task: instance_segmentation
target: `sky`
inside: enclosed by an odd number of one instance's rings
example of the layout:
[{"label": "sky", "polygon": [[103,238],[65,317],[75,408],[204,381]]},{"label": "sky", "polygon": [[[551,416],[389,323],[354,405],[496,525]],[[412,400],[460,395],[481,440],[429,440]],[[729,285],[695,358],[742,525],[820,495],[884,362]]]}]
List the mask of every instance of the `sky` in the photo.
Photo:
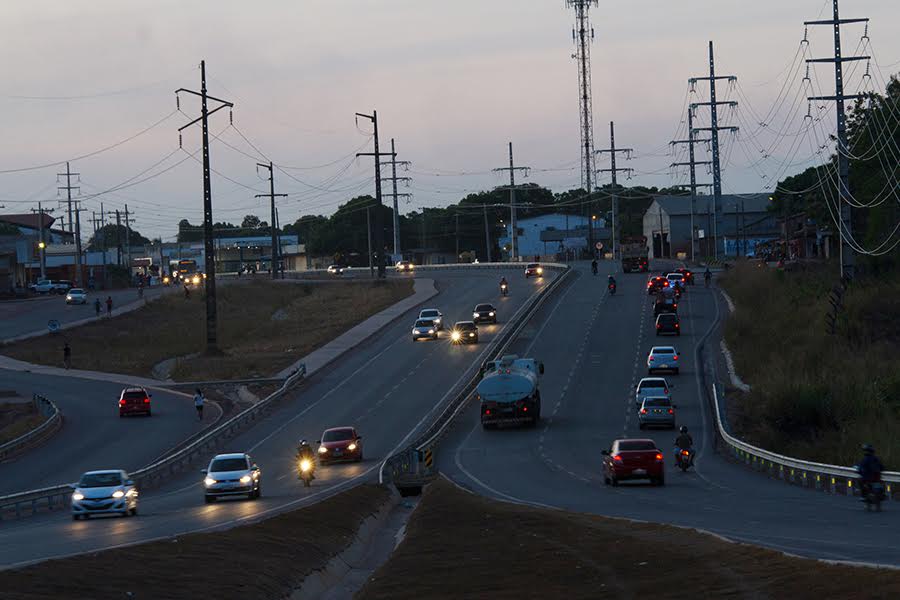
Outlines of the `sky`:
[{"label": "sky", "polygon": [[[561,191],[581,186],[578,87],[572,35],[574,12],[561,0],[457,0],[450,2],[399,0],[308,1],[204,1],[31,0],[0,3],[0,49],[5,58],[0,96],[0,212],[26,212],[40,202],[62,216],[57,177],[69,159],[82,202],[82,237],[90,235],[92,215],[128,208],[140,233],[173,241],[179,219],[202,222],[202,181],[199,125],[184,130],[180,149],[178,129],[200,114],[197,99],[183,93],[176,109],[176,88],[200,89],[199,60],[207,61],[208,94],[235,103],[210,118],[214,220],[236,222],[251,213],[270,221],[268,200],[253,197],[269,190],[256,162],[274,162],[280,218],[284,225],[304,214],[329,214],[353,196],[374,192],[374,159],[354,154],[373,151],[371,123],[353,116],[378,110],[381,152],[396,140],[397,159],[412,163],[398,174],[412,179],[398,190],[413,197],[399,200],[401,213],[454,203],[467,194],[505,184],[504,175],[491,170],[508,165],[508,143],[513,142],[516,165],[532,167],[526,180]],[[740,126],[738,134],[722,132],[723,184],[725,193],[769,192],[777,181],[823,159],[834,124],[834,105],[806,103],[807,89],[831,95],[835,80],[829,65],[815,66],[806,85],[804,58],[832,55],[831,28],[811,26],[805,46],[803,20],[830,18],[831,0],[681,0],[602,0],[590,13],[595,38],[591,46],[595,148],[608,148],[609,121],[615,121],[617,146],[635,149],[630,161],[621,157],[618,166],[635,169],[627,185],[664,186],[687,182],[686,170],[668,165],[686,160],[685,147],[673,154],[668,141],[685,138],[687,103],[708,101],[708,85],[700,81],[690,93],[687,78],[708,75],[708,42],[715,42],[717,74],[738,76],[737,84],[719,83],[719,98],[739,102],[720,111],[720,124]],[[870,17],[867,41],[863,25],[844,26],[844,53],[870,53],[878,63],[848,63],[847,90],[880,89],[890,74],[900,71],[899,2],[884,0],[843,0],[841,17]],[[709,110],[700,106],[694,126],[709,126]],[[698,182],[711,181],[705,167],[698,167]],[[698,160],[709,160],[705,145],[698,144]],[[597,168],[608,168],[608,159],[598,157]]]}]

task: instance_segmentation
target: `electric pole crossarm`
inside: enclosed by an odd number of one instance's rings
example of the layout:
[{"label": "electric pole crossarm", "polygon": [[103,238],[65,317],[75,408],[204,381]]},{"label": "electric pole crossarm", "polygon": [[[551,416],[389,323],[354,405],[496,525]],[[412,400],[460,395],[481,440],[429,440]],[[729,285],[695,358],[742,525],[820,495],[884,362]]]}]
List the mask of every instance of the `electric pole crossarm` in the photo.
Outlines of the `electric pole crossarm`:
[{"label": "electric pole crossarm", "polygon": [[280,193],[270,194],[266,193],[268,194],[258,194],[254,195],[254,198],[269,198],[273,196],[276,197],[287,197],[290,195],[285,193]]},{"label": "electric pole crossarm", "polygon": [[598,173],[607,173],[622,172],[626,172],[633,173],[635,169],[631,168],[603,168],[595,170]]},{"label": "electric pole crossarm", "polygon": [[705,143],[711,142],[711,138],[695,139],[685,140],[674,140],[670,142],[670,145],[682,144]]},{"label": "electric pole crossarm", "polygon": [[595,150],[595,154],[614,153],[619,152],[630,153],[634,152],[634,148],[622,148],[620,149],[601,149]]},{"label": "electric pole crossarm", "polygon": [[670,167],[682,166],[703,165],[708,165],[712,164],[712,161],[694,161],[692,162],[674,162],[670,164]]},{"label": "electric pole crossarm", "polygon": [[701,106],[726,105],[734,107],[738,106],[738,101],[719,101],[715,102],[708,101],[702,102],[691,103],[691,108]]},{"label": "electric pole crossarm", "polygon": [[[211,96],[207,94],[205,96],[207,100],[212,100],[223,103],[226,106],[231,107],[235,106],[231,102]],[[184,88],[178,88],[175,93],[184,92],[189,93],[195,95],[202,98],[204,94],[191,90]]]},{"label": "electric pole crossarm", "polygon": [[871,56],[864,56],[832,57],[820,58],[806,59],[806,63],[830,63],[843,62],[856,61],[867,60],[871,59]]},{"label": "electric pole crossarm", "polygon": [[813,25],[835,25],[855,23],[869,22],[869,18],[854,18],[850,19],[838,19],[824,20],[804,21],[804,26]]},{"label": "electric pole crossarm", "polygon": [[739,131],[739,127],[735,126],[720,126],[716,127],[697,127],[692,130],[696,132],[701,131],[727,130],[734,132]]},{"label": "electric pole crossarm", "polygon": [[864,99],[868,96],[860,94],[852,94],[854,95],[831,96],[813,96],[806,98],[811,101],[817,100],[824,101],[852,100]]},{"label": "electric pole crossarm", "polygon": [[706,81],[723,80],[727,80],[732,82],[737,81],[737,77],[732,75],[725,76],[716,76],[712,77],[706,76],[689,78],[688,83],[692,84],[698,81]]},{"label": "electric pole crossarm", "polygon": [[[179,132],[203,120],[205,118],[202,114],[201,116],[197,118],[185,125],[177,129],[178,133]],[[212,110],[207,111],[205,116],[207,117],[215,113],[224,108],[229,107],[233,107],[232,103],[226,105],[222,105]]]}]

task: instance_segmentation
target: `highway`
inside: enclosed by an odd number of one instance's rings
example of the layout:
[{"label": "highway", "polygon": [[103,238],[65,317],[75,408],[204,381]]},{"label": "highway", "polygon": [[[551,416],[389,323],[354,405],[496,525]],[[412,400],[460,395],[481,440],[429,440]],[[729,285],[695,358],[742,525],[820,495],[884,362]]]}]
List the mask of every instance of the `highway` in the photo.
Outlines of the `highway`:
[{"label": "highway", "polygon": [[[606,293],[606,271],[593,278],[587,268],[540,311],[512,351],[545,361],[546,373],[541,384],[544,419],[538,428],[482,430],[475,402],[463,415],[435,454],[441,471],[471,490],[505,500],[703,529],[734,540],[751,542],[807,557],[900,565],[900,513],[889,503],[884,513],[866,513],[858,500],[782,484],[727,461],[713,450],[711,411],[701,396],[696,349],[708,332],[710,353],[718,349],[717,328],[712,327],[725,305],[702,283],[690,288],[679,308],[684,335],[657,339],[653,330],[652,303],[646,292],[646,275],[617,274],[618,293],[610,298]],[[674,344],[682,354],[680,375],[668,375],[679,423],[689,426],[698,452],[696,469],[683,473],[672,466],[673,431],[639,431],[632,390],[645,373],[645,357],[652,344]],[[666,456],[666,487],[624,482],[619,487],[604,486],[601,472],[601,452],[617,437],[652,437]]]},{"label": "highway", "polygon": [[[324,498],[361,478],[373,480],[383,459],[407,444],[445,398],[445,393],[474,362],[478,362],[491,341],[501,330],[508,319],[528,297],[551,279],[525,281],[520,269],[505,271],[430,271],[423,276],[434,278],[440,293],[427,304],[443,311],[446,321],[470,320],[473,306],[480,302],[494,302],[499,308],[500,324],[480,326],[481,343],[470,346],[452,346],[444,334],[439,341],[411,341],[410,330],[418,309],[412,310],[327,368],[313,375],[263,420],[225,445],[220,451],[249,451],[263,471],[263,498],[258,501],[222,501],[209,505],[203,504],[200,469],[206,466],[198,463],[187,473],[143,494],[138,518],[98,518],[74,523],[68,513],[47,514],[0,524],[0,566],[8,567],[62,555],[95,550],[193,531],[224,527]],[[354,424],[363,436],[364,462],[320,468],[311,488],[305,489],[294,473],[293,452],[300,438],[316,441],[326,427]],[[511,281],[511,295],[500,299],[497,283],[502,273]],[[115,468],[121,463],[112,451],[103,464],[94,464],[95,468]]]}]

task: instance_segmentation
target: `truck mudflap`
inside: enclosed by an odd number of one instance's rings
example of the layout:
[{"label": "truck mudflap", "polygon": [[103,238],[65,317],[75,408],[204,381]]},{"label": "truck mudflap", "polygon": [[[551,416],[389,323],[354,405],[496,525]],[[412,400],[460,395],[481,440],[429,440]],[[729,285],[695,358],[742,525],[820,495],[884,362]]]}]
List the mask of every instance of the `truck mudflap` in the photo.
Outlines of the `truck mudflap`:
[{"label": "truck mudflap", "polygon": [[519,424],[536,425],[540,418],[540,405],[539,401],[520,401],[510,406],[505,406],[499,403],[495,403],[491,402],[482,404],[481,411],[481,422],[483,427],[488,427],[498,425],[510,425]]}]

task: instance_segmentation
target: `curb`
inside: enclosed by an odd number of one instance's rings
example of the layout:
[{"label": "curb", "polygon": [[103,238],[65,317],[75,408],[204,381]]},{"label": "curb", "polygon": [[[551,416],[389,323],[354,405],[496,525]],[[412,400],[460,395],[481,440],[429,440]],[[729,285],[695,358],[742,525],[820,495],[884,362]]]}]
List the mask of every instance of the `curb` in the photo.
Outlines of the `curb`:
[{"label": "curb", "polygon": [[748,384],[744,383],[737,373],[734,364],[732,355],[724,339],[720,340],[720,348],[725,359],[727,369],[732,385],[744,392],[748,392],[752,389]]}]

